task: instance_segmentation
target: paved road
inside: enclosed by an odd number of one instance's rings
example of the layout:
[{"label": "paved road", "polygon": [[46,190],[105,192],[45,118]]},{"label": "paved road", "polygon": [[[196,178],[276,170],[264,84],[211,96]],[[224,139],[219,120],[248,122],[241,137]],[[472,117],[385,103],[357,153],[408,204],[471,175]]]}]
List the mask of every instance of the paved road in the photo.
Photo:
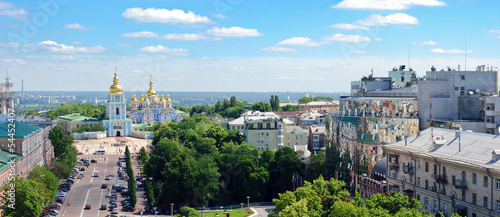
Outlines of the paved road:
[{"label": "paved road", "polygon": [[251,204],[251,207],[256,211],[258,212],[251,216],[254,217],[267,217],[270,212],[274,209],[275,209],[275,205],[269,204],[270,205],[265,204],[259,205],[255,205],[255,206]]},{"label": "paved road", "polygon": [[[127,183],[123,180],[118,180],[116,173],[118,168],[117,167],[118,155],[106,155],[102,156],[90,155],[80,155],[79,158],[97,158],[99,159],[97,163],[92,163],[85,171],[79,172],[84,174],[85,177],[76,181],[69,192],[65,202],[62,207],[58,216],[67,217],[87,217],[106,216],[110,215],[110,212],[106,210],[99,210],[100,205],[103,204],[109,205],[109,199],[105,198],[105,194],[108,192],[107,189],[101,189],[101,185],[105,183],[108,184],[111,191],[111,186],[118,184],[127,186]],[[105,175],[116,175],[110,179],[112,180],[104,180]],[[99,177],[92,177],[93,171],[99,171]],[[92,205],[90,210],[85,210],[84,208],[86,204]],[[118,196],[118,202],[126,197]],[[121,210],[121,205],[119,205],[119,209]],[[122,213],[126,215],[131,213]],[[118,215],[122,215],[121,211]]]}]

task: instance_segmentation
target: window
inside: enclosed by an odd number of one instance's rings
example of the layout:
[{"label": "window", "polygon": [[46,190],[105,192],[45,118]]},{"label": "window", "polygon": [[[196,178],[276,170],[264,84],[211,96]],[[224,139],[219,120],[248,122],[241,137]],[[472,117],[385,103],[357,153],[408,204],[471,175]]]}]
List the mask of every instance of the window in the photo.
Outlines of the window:
[{"label": "window", "polygon": [[472,180],[472,184],[477,184],[477,174],[473,173]]},{"label": "window", "polygon": [[266,126],[266,128],[271,128],[271,127],[270,123],[267,123]]},{"label": "window", "polygon": [[465,75],[460,75],[461,80],[465,80]]},{"label": "window", "polygon": [[425,172],[429,172],[429,163],[427,162],[425,162]]},{"label": "window", "polygon": [[420,194],[417,194],[417,200],[421,201],[420,200]]},{"label": "window", "polygon": [[429,188],[429,184],[428,180],[425,180],[425,189],[428,189]]},{"label": "window", "polygon": [[463,91],[465,90],[465,87],[460,87],[460,90]]},{"label": "window", "polygon": [[488,187],[488,177],[486,176],[484,176],[483,186],[486,187]]},{"label": "window", "polygon": [[496,203],[496,210],[499,211],[500,211],[500,200],[497,200]]},{"label": "window", "polygon": [[424,204],[425,208],[427,208],[429,204],[429,200],[428,197],[425,197],[425,201]]},{"label": "window", "polygon": [[496,190],[500,190],[500,179],[497,179],[496,182]]},{"label": "window", "polygon": [[462,171],[462,181],[465,181],[466,179],[466,171]]},{"label": "window", "polygon": [[472,204],[476,205],[477,201],[477,195],[478,194],[474,193],[472,195]]},{"label": "window", "polygon": [[428,109],[432,109],[432,103],[430,103],[430,108]]},{"label": "window", "polygon": [[421,187],[420,186],[420,181],[421,181],[420,177],[417,177],[417,186]]},{"label": "window", "polygon": [[466,201],[466,192],[463,188],[462,191],[462,200]]},{"label": "window", "polygon": [[436,210],[437,210],[438,203],[437,200],[434,200],[434,202],[433,209]]},{"label": "window", "polygon": [[417,162],[417,169],[420,170],[421,168],[421,163],[419,159]]},{"label": "window", "polygon": [[486,209],[488,206],[488,197],[484,196],[483,199],[483,205]]},{"label": "window", "polygon": [[459,87],[454,87],[454,90],[457,91],[459,90]]},{"label": "window", "polygon": [[452,185],[455,185],[456,178],[455,175],[452,175]]}]

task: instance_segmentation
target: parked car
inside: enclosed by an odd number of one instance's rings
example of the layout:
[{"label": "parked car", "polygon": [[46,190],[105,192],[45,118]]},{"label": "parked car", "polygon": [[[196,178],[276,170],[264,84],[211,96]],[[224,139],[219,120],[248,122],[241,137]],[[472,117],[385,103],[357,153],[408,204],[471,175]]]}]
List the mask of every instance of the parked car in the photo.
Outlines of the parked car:
[{"label": "parked car", "polygon": [[110,179],[109,175],[105,177],[105,180],[110,180]]},{"label": "parked car", "polygon": [[113,214],[118,214],[118,208],[113,208],[112,212],[110,213]]},{"label": "parked car", "polygon": [[89,162],[92,163],[97,163],[97,160],[93,159]]},{"label": "parked car", "polygon": [[85,171],[85,167],[80,167],[80,171]]},{"label": "parked car", "polygon": [[122,209],[122,211],[130,212],[134,212],[135,210],[135,208],[129,205],[130,206],[124,206]]},{"label": "parked car", "polygon": [[80,179],[84,178],[84,174],[82,174],[84,173],[80,174],[78,178]]}]

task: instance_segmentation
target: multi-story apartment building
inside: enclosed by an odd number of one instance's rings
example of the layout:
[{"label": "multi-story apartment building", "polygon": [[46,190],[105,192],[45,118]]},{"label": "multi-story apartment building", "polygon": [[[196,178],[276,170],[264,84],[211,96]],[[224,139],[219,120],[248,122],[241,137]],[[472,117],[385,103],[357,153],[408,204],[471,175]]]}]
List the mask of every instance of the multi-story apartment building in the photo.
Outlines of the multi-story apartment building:
[{"label": "multi-story apartment building", "polygon": [[[10,121],[0,124],[0,150],[22,156],[20,167],[16,171],[16,175],[23,176],[28,172],[36,165],[44,166],[48,164],[53,156],[53,147],[50,140],[48,139],[48,135],[53,125],[50,125],[46,127],[40,127],[16,121],[12,123]],[[9,134],[9,129],[14,129],[9,124],[15,124],[15,132],[14,135]],[[9,141],[13,136],[14,142]]]},{"label": "multi-story apartment building", "polygon": [[244,127],[244,136],[247,143],[252,145],[261,151],[268,150],[266,149],[275,150],[284,147],[285,142],[284,138],[285,126],[282,119],[277,117],[269,117],[271,118],[246,120]]},{"label": "multi-story apartment building", "polygon": [[462,216],[478,217],[493,216],[500,216],[500,137],[493,135],[436,128],[430,128],[394,144],[383,146],[387,154],[389,171],[387,177],[389,189],[415,198],[420,201],[424,211],[434,214],[440,211],[447,217],[456,212]]},{"label": "multi-story apartment building", "polygon": [[297,126],[286,126],[286,133],[285,137],[286,145],[284,146],[294,149],[294,146],[307,146],[309,139],[308,135],[308,131]]},{"label": "multi-story apartment building", "polygon": [[500,97],[496,96],[492,96],[488,97],[485,97],[485,120],[486,133],[491,134],[500,135]]},{"label": "multi-story apartment building", "polygon": [[431,67],[431,71],[426,72],[425,79],[418,82],[418,107],[421,130],[433,125],[428,122],[432,120],[445,121],[451,121],[455,122],[464,130],[471,130],[478,132],[486,133],[486,127],[484,122],[485,114],[485,106],[484,102],[486,96],[495,95],[498,93],[497,86],[497,81],[498,77],[497,72],[491,68],[489,70],[483,65],[477,67],[475,71],[456,71],[452,69],[437,71],[435,67]]},{"label": "multi-story apartment building", "polygon": [[303,104],[299,104],[299,111],[302,112],[310,111],[325,112],[332,112],[337,109],[339,105],[338,101],[314,101]]},{"label": "multi-story apartment building", "polygon": [[326,149],[326,145],[327,135],[326,128],[323,126],[311,126],[309,129],[309,145],[308,149],[311,153],[315,153],[319,151],[325,151]]},{"label": "multi-story apartment building", "polygon": [[321,113],[316,111],[308,111],[310,112],[305,112],[301,114],[298,118],[298,124],[301,128],[305,129],[309,129],[310,127],[314,125],[319,126],[324,126],[325,124],[326,117],[325,113]]}]

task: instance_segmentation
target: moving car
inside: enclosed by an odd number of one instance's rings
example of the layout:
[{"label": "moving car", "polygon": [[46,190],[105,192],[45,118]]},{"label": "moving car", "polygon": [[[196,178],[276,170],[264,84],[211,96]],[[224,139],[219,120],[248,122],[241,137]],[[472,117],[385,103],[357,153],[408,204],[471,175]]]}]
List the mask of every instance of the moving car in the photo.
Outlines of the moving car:
[{"label": "moving car", "polygon": [[118,214],[118,208],[113,208],[112,212],[110,213],[113,214]]},{"label": "moving car", "polygon": [[101,188],[107,188],[109,186],[106,184],[102,184]]},{"label": "moving car", "polygon": [[122,209],[122,211],[130,212],[134,212],[135,210],[135,208],[131,206],[127,205],[128,206],[124,206]]},{"label": "moving car", "polygon": [[103,204],[102,206],[101,204],[100,210],[106,210],[107,209],[107,205]]},{"label": "moving car", "polygon": [[91,205],[90,204],[86,204],[84,209],[89,210],[91,209]]},{"label": "moving car", "polygon": [[93,173],[93,177],[99,177],[99,171],[94,171]]}]

